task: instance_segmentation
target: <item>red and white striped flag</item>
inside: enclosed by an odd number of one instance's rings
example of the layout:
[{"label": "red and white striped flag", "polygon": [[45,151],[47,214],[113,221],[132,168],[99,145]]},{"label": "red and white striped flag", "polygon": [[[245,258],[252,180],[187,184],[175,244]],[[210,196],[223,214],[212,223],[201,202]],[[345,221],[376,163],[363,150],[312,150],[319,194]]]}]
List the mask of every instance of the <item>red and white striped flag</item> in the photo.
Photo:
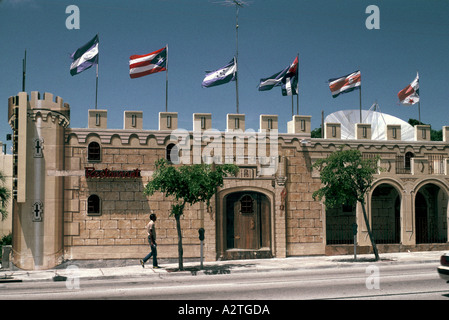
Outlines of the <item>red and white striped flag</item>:
[{"label": "red and white striped flag", "polygon": [[167,46],[163,48],[145,55],[134,55],[130,56],[129,67],[130,65],[130,78],[137,78],[162,71],[166,71],[167,53]]},{"label": "red and white striped flag", "polygon": [[360,70],[352,73],[338,78],[329,79],[329,87],[333,98],[336,98],[338,95],[350,92],[356,89],[360,89],[361,83],[361,77]]}]

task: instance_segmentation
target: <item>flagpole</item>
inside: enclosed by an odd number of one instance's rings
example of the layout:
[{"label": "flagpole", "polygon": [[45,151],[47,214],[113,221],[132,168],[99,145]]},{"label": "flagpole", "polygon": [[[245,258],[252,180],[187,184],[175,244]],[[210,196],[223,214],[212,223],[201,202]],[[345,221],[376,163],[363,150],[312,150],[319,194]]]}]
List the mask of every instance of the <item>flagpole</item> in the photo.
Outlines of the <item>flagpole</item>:
[{"label": "flagpole", "polygon": [[294,115],[294,96],[292,93],[292,118]]},{"label": "flagpole", "polygon": [[418,101],[418,105],[419,119],[420,124],[421,124],[420,109],[420,101]]},{"label": "flagpole", "polygon": [[167,113],[168,111],[168,43],[166,46],[166,109],[165,107],[166,111]]},{"label": "flagpole", "polygon": [[235,77],[236,87],[236,113],[239,114],[239,104],[238,85],[238,27],[239,29],[238,20],[239,8],[240,4],[237,2],[235,2],[236,6],[236,50],[235,63],[237,76]]},{"label": "flagpole", "polygon": [[26,60],[27,52],[25,48],[25,53],[23,61],[23,71],[22,88],[22,92],[25,92],[26,75]]},{"label": "flagpole", "polygon": [[361,93],[362,89],[360,84],[359,91],[359,98],[360,114],[360,123],[362,123],[362,95]]},{"label": "flagpole", "polygon": [[98,67],[98,63],[97,61],[96,70],[96,89],[95,104],[95,109],[97,109],[97,105],[98,91],[98,71],[99,65]]},{"label": "flagpole", "polygon": [[[420,94],[418,94],[418,109],[419,117],[419,121],[421,124],[420,109]],[[418,91],[419,89],[419,71],[417,70],[418,86]]]},{"label": "flagpole", "polygon": [[[98,92],[98,86],[99,70],[99,56],[97,56],[96,73],[96,88],[95,105],[95,109],[97,109]],[[97,33],[98,41],[99,43],[99,33]]]},{"label": "flagpole", "polygon": [[299,115],[299,53],[298,51],[297,56],[298,61],[297,72],[297,115]]}]

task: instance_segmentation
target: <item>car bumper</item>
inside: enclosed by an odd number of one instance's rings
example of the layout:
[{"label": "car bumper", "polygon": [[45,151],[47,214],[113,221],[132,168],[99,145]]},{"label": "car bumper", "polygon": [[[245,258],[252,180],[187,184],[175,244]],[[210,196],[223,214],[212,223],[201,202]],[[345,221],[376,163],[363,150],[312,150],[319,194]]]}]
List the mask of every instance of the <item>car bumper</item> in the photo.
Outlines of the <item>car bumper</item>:
[{"label": "car bumper", "polygon": [[438,275],[439,273],[440,278],[446,281],[449,281],[449,267],[443,266],[439,266],[437,270],[438,270]]}]

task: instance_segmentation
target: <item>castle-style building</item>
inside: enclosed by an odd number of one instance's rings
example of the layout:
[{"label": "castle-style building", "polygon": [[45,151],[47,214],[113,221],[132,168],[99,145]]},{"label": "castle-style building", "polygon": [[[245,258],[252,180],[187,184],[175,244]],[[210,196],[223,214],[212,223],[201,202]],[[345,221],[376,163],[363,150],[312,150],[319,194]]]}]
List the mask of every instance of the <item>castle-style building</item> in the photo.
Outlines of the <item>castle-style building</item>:
[{"label": "castle-style building", "polygon": [[368,215],[380,253],[409,250],[448,249],[449,141],[449,127],[443,127],[443,141],[430,141],[430,126],[420,125],[414,126],[414,141],[402,140],[401,125],[386,124],[384,140],[373,140],[371,124],[354,123],[355,139],[342,139],[341,123],[324,123],[324,138],[311,138],[311,117],[295,115],[288,124],[288,133],[278,133],[278,116],[261,114],[259,131],[245,130],[245,114],[228,114],[224,133],[212,129],[212,114],[193,114],[193,130],[178,129],[176,112],[159,112],[159,130],[143,130],[143,113],[139,111],[124,111],[123,129],[109,129],[107,110],[88,110],[88,128],[70,128],[70,106],[60,98],[48,93],[20,92],[8,100],[8,117],[13,133],[13,243],[12,262],[21,269],[49,269],[67,260],[90,259],[138,259],[146,255],[148,247],[145,225],[151,212],[157,213],[158,256],[162,258],[177,258],[177,235],[174,217],[169,216],[172,200],[159,193],[147,198],[142,191],[151,177],[156,159],[165,158],[173,163],[232,162],[241,167],[237,176],[227,177],[208,207],[202,204],[187,207],[181,220],[185,258],[198,258],[200,254],[199,228],[205,228],[204,254],[206,260],[229,259],[242,259],[352,253],[354,237],[352,227],[355,222],[358,226],[357,241],[359,253],[368,253],[371,247],[360,206],[329,209],[311,196],[321,186],[319,172],[311,168],[316,160],[325,157],[342,146],[360,150],[364,157],[380,156],[380,170],[366,200]]}]

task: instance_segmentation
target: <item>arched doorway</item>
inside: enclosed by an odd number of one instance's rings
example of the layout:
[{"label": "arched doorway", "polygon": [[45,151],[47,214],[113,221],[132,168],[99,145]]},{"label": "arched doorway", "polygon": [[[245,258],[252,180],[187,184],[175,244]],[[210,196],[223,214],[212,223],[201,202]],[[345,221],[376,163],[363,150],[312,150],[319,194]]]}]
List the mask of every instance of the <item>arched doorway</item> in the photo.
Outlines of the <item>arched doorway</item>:
[{"label": "arched doorway", "polygon": [[262,193],[253,191],[240,191],[226,195],[223,200],[224,218],[224,230],[223,235],[225,239],[225,259],[248,258],[255,258],[250,254],[246,254],[243,252],[265,250],[264,257],[271,256],[271,224],[270,220],[271,212],[271,208],[270,201],[267,196]]},{"label": "arched doorway", "polygon": [[372,230],[375,241],[379,244],[395,244],[400,243],[400,214],[401,198],[399,193],[396,188],[391,185],[386,183],[382,183],[374,189],[371,199],[372,223]]},{"label": "arched doorway", "polygon": [[443,243],[447,242],[447,213],[448,197],[445,191],[437,185],[432,183],[430,183],[421,187],[418,191],[415,198],[415,219],[416,241],[417,244],[424,243]]}]

